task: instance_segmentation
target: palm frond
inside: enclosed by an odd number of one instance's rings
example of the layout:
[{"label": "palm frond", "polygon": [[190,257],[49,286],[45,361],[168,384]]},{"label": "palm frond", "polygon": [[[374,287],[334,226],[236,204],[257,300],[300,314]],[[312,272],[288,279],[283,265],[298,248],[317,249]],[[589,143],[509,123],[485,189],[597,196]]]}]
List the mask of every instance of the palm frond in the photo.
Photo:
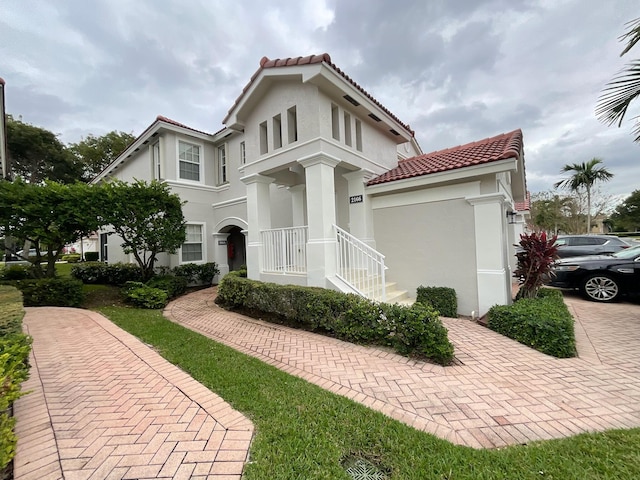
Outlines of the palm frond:
[{"label": "palm frond", "polygon": [[640,18],[637,18],[626,23],[629,28],[629,31],[619,37],[619,41],[627,41],[627,45],[620,55],[620,57],[624,55],[640,41]]},{"label": "palm frond", "polygon": [[631,63],[607,84],[607,86],[599,98],[596,110],[596,115],[600,121],[609,125],[616,123],[620,126],[631,102],[640,96],[640,61],[636,61]]}]

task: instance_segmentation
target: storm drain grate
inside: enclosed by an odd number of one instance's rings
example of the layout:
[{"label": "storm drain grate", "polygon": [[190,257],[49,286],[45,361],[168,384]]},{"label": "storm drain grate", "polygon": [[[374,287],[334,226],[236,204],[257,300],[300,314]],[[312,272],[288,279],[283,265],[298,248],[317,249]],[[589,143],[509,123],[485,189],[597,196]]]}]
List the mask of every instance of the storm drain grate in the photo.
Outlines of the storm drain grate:
[{"label": "storm drain grate", "polygon": [[350,475],[353,480],[386,480],[387,477],[377,467],[365,460],[360,458],[352,458],[344,464],[347,473]]}]

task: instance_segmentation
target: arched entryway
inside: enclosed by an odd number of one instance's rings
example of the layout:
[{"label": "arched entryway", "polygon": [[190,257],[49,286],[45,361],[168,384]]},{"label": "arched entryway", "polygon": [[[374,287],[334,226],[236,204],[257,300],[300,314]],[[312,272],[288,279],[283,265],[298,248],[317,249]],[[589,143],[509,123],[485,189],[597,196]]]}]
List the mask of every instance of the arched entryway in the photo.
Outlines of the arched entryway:
[{"label": "arched entryway", "polygon": [[227,240],[227,258],[230,271],[238,270],[242,268],[246,268],[246,247],[245,236],[241,228],[237,226],[234,226],[229,228]]}]

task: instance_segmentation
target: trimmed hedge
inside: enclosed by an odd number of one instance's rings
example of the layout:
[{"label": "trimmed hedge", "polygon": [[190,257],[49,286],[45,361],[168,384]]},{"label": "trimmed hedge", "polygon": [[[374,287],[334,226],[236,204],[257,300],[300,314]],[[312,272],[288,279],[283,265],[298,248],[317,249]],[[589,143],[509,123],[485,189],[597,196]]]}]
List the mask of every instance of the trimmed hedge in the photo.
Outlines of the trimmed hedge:
[{"label": "trimmed hedge", "polygon": [[214,261],[202,264],[188,263],[176,266],[172,271],[173,275],[185,278],[188,284],[211,285],[214,277],[220,273],[217,265]]},{"label": "trimmed hedge", "polygon": [[453,288],[445,287],[430,287],[418,286],[417,291],[416,302],[432,306],[436,310],[444,317],[457,318],[457,299],[456,292]]},{"label": "trimmed hedge", "polygon": [[9,281],[16,280],[21,280],[25,279],[32,278],[31,271],[33,266],[29,265],[12,265],[3,268],[0,272],[0,279]]},{"label": "trimmed hedge", "polygon": [[160,275],[154,277],[145,283],[149,287],[156,288],[165,291],[169,299],[173,298],[186,292],[187,282],[186,278],[177,276],[167,275]]},{"label": "trimmed hedge", "polygon": [[142,281],[142,273],[137,264],[121,263],[108,264],[100,262],[86,262],[86,263],[75,265],[71,268],[71,276],[81,281],[86,284],[99,284],[116,285],[120,286],[129,281]]},{"label": "trimmed hedge", "polygon": [[28,360],[31,344],[31,338],[21,332],[21,324],[24,313],[21,294],[16,288],[5,286],[0,286],[0,377],[2,381],[0,388],[0,469],[6,469],[15,455],[17,439],[14,432],[15,420],[10,414],[10,407],[15,400],[25,394],[20,388],[21,383],[28,378],[29,365]]},{"label": "trimmed hedge", "polygon": [[159,309],[164,308],[168,302],[168,295],[164,290],[148,286],[141,282],[130,281],[123,286],[122,291],[125,301],[139,308],[152,309]]},{"label": "trimmed hedge", "polygon": [[231,272],[220,282],[216,303],[226,308],[239,309],[246,313],[261,317],[265,314],[288,325],[313,331],[324,332],[341,339],[357,343],[391,346],[403,354],[424,357],[443,365],[449,364],[453,359],[453,345],[449,342],[446,329],[442,324],[437,313],[431,306],[417,303],[411,307],[373,302],[358,296],[321,288],[265,283],[241,277],[239,272]]},{"label": "trimmed hedge", "polygon": [[574,320],[563,301],[561,292],[548,289],[541,289],[537,297],[530,299],[523,298],[508,306],[493,306],[488,313],[488,327],[495,331],[546,354],[560,358],[567,358],[576,356],[576,347],[574,329]]},{"label": "trimmed hedge", "polygon": [[61,260],[70,263],[76,263],[80,261],[81,259],[81,255],[79,254],[64,254],[66,255],[62,255]]},{"label": "trimmed hedge", "polygon": [[99,259],[99,252],[85,252],[84,257],[85,261],[88,262],[97,262]]},{"label": "trimmed hedge", "polygon": [[45,278],[43,279],[34,279],[13,281],[4,283],[14,286],[22,292],[24,306],[52,306],[77,307],[81,305],[84,299],[83,283],[76,280],[65,278]]}]

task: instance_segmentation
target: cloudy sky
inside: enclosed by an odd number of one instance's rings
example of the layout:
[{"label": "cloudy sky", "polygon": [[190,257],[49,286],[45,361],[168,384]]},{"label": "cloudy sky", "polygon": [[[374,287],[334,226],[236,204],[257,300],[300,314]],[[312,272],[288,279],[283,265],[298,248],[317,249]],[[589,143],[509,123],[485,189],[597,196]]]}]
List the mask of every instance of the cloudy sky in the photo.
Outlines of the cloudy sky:
[{"label": "cloudy sky", "polygon": [[260,57],[279,58],[329,52],[332,61],[413,129],[424,152],[455,146],[519,128],[523,129],[528,186],[532,192],[550,190],[563,165],[600,157],[616,178],[602,187],[605,194],[625,196],[640,186],[640,146],[632,142],[630,118],[640,113],[640,100],[621,128],[603,126],[595,117],[594,109],[603,86],[630,60],[640,57],[640,46],[620,59],[622,45],[618,38],[625,30],[625,23],[640,16],[639,0],[122,0],[0,0],[0,76],[6,80],[7,113],[60,134],[63,142],[75,142],[90,133],[100,135],[115,129],[138,134],[160,114],[205,131],[217,131],[226,112],[259,65]]}]

